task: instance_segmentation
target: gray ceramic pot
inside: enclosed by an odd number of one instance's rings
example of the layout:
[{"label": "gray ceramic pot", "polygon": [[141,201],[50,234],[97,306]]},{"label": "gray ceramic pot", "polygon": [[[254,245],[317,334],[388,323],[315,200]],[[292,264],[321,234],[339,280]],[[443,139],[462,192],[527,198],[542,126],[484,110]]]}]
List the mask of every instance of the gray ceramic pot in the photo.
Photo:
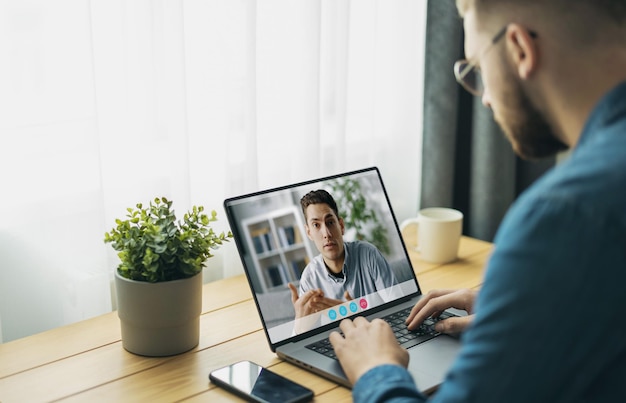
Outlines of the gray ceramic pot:
[{"label": "gray ceramic pot", "polygon": [[199,318],[202,307],[202,273],[186,279],[156,283],[151,283],[135,281],[124,278],[118,274],[116,269],[115,278],[118,312],[121,324],[122,342],[124,348],[133,353],[146,356],[167,356],[182,353],[191,349],[199,344]]}]

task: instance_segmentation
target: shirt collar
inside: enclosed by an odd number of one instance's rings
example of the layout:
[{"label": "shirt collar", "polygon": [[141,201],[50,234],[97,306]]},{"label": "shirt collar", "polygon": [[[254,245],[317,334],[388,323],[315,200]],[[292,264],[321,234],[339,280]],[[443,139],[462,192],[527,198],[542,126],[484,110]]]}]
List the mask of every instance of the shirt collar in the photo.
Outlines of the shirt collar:
[{"label": "shirt collar", "polygon": [[347,244],[346,242],[343,243],[344,251],[344,261],[342,269],[343,277],[344,278],[337,277],[333,275],[330,273],[328,268],[324,262],[327,277],[331,279],[336,282],[344,282],[347,280],[348,272],[348,254],[349,256]]}]

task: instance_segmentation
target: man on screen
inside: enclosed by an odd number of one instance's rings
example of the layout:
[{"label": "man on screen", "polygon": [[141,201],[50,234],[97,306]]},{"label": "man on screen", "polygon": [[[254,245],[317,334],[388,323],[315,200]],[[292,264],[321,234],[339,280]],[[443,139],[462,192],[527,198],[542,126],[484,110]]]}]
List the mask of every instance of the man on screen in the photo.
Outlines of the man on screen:
[{"label": "man on screen", "polygon": [[339,216],[336,203],[332,196],[324,190],[315,190],[306,194],[300,201],[305,220],[305,227],[307,235],[315,244],[320,253],[307,265],[302,274],[298,291],[293,284],[289,284],[292,296],[296,319],[318,312],[352,299],[357,298],[383,290],[398,284],[397,280],[387,261],[379,250],[369,243],[362,241],[344,242],[343,237],[345,231],[344,220]]}]

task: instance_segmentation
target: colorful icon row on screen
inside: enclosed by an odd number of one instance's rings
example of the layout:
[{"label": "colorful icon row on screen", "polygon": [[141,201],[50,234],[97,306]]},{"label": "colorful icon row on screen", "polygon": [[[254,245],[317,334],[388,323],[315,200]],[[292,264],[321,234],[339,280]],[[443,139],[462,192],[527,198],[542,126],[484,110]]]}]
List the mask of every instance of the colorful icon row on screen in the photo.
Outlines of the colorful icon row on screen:
[{"label": "colorful icon row on screen", "polygon": [[328,316],[331,320],[335,320],[338,318],[342,318],[347,316],[350,314],[356,313],[359,309],[363,310],[367,308],[368,304],[366,298],[361,298],[358,302],[354,301],[350,301],[350,302],[340,306],[337,308],[330,309],[328,312]]}]

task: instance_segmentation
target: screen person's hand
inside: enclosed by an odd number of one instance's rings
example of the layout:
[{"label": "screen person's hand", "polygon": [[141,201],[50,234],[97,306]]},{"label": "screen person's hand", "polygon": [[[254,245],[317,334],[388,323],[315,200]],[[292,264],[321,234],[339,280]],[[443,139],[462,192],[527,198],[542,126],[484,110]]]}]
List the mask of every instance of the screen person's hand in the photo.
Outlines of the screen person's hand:
[{"label": "screen person's hand", "polygon": [[329,339],[344,371],[353,386],[359,378],[369,370],[377,366],[385,364],[392,364],[407,367],[409,360],[408,352],[398,344],[397,340],[390,327],[383,319],[375,319],[370,322],[363,317],[358,317],[353,320],[345,319],[339,324],[343,335],[335,331],[330,334]]},{"label": "screen person's hand", "polygon": [[314,290],[310,290],[306,292],[299,296],[297,288],[292,284],[288,282],[288,286],[291,292],[291,299],[294,307],[295,313],[295,318],[301,318],[319,311],[317,304],[316,299],[323,298],[323,292],[319,289]]},{"label": "screen person's hand", "polygon": [[473,311],[473,307],[477,292],[469,289],[460,289],[458,290],[432,290],[421,298],[412,309],[406,321],[407,327],[411,330],[415,329],[426,319],[430,317],[434,318],[438,316],[445,310],[449,308],[455,308],[464,310],[470,315],[462,317],[454,317],[442,320],[435,324],[435,330],[442,333],[459,333],[465,330],[470,324],[474,318]]},{"label": "screen person's hand", "polygon": [[353,298],[347,290],[343,296],[344,300],[335,299],[324,297],[323,295],[313,298],[313,302],[317,310],[321,311],[343,303],[347,301],[353,300]]},{"label": "screen person's hand", "polygon": [[352,300],[353,298],[347,290],[343,296],[345,300],[334,299],[325,297],[323,291],[319,289],[314,290],[310,290],[299,296],[297,288],[292,284],[288,282],[288,286],[291,292],[291,297],[294,308],[296,314],[296,318],[300,318],[343,303]]}]

